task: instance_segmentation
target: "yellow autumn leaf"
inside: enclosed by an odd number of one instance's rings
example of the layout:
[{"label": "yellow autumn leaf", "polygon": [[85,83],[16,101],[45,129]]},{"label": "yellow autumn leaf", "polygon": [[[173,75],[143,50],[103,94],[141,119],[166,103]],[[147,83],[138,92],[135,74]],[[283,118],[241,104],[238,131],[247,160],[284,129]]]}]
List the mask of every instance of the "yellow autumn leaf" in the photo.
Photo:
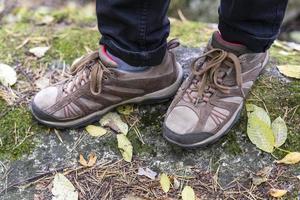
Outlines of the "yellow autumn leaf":
[{"label": "yellow autumn leaf", "polygon": [[117,107],[117,110],[119,114],[125,115],[129,115],[134,111],[133,106],[134,105],[128,104],[124,105],[122,105]]},{"label": "yellow autumn leaf", "polygon": [[283,159],[276,161],[276,163],[283,164],[296,164],[300,162],[300,153],[298,152],[290,152],[292,153],[288,153]]},{"label": "yellow autumn leaf", "polygon": [[272,189],[271,188],[269,192],[270,196],[277,198],[279,198],[283,196],[287,193],[287,190],[277,189],[273,189],[275,188]]},{"label": "yellow autumn leaf", "polygon": [[166,193],[169,191],[171,183],[169,178],[166,174],[162,173],[164,174],[161,174],[160,179],[160,184],[162,188],[162,190]]},{"label": "yellow autumn leaf", "polygon": [[85,128],[86,130],[91,136],[96,137],[100,137],[106,134],[107,132],[107,130],[99,126],[91,125],[89,125]]},{"label": "yellow autumn leaf", "polygon": [[182,189],[181,197],[182,195],[182,200],[194,200],[196,199],[194,190],[193,189],[191,186],[185,186],[183,190]]},{"label": "yellow autumn leaf", "polygon": [[124,160],[127,162],[131,162],[132,160],[133,148],[131,143],[128,139],[125,134],[119,134],[117,135],[118,147],[120,150]]},{"label": "yellow autumn leaf", "polygon": [[88,161],[86,161],[86,159],[82,156],[84,155],[80,154],[79,159],[79,163],[83,166],[87,167],[91,167],[95,165],[96,163],[97,157],[95,153],[90,153],[88,157]]},{"label": "yellow autumn leaf", "polygon": [[277,67],[282,74],[289,77],[300,79],[300,65],[280,65],[282,66],[277,66]]}]

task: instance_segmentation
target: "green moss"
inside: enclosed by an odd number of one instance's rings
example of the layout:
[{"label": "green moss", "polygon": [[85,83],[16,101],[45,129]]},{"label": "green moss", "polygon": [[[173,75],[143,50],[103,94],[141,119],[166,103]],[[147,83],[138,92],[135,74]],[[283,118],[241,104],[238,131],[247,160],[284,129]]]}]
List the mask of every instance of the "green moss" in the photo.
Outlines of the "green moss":
[{"label": "green moss", "polygon": [[[152,155],[150,156],[155,156],[155,151],[153,147],[151,145],[147,144],[142,144],[142,143],[139,139],[134,131],[132,129],[127,135],[127,136],[131,143],[133,147],[133,154],[136,155],[143,156],[147,156]],[[118,154],[119,154],[119,152],[117,139],[114,134],[113,136],[112,136],[105,138],[101,144],[102,145],[110,148],[110,149]]]},{"label": "green moss", "polygon": [[18,23],[11,26],[1,26],[0,31],[0,61],[5,63],[8,64],[14,64],[16,61],[25,57],[25,53],[23,49],[16,50],[17,46],[18,46],[25,40],[26,36],[25,32],[28,32],[29,28],[27,24],[22,23]]},{"label": "green moss", "polygon": [[[223,138],[221,142],[223,143],[224,141],[224,150],[227,154],[234,155],[238,155],[242,153],[242,150],[240,146],[237,141],[237,139],[236,132],[237,128],[235,128],[231,130],[226,137]],[[237,125],[240,126],[240,125],[241,124]]]},{"label": "green moss", "polygon": [[192,47],[197,47],[204,46],[209,40],[213,32],[213,29],[208,26],[207,24],[196,22],[187,21],[183,22],[182,21],[174,20],[171,24],[171,29],[170,38],[179,38],[182,43],[183,44]]},{"label": "green moss", "polygon": [[21,156],[21,155],[29,153],[34,147],[33,136],[38,132],[43,129],[37,125],[32,119],[30,112],[26,108],[22,107],[14,108],[7,107],[4,101],[0,100],[0,114],[3,115],[0,119],[0,131],[1,129],[0,138],[0,159],[15,159]]},{"label": "green moss", "polygon": [[49,53],[49,56],[51,56],[55,58],[59,58],[66,61],[66,62],[70,64],[74,61],[73,60],[85,54],[86,54],[86,49],[88,48],[92,50],[93,50],[97,49],[98,45],[98,41],[100,37],[100,35],[97,30],[92,30],[84,28],[67,28],[64,30],[59,32],[54,39],[52,43],[52,47]]},{"label": "green moss", "polygon": [[[31,24],[19,22],[19,23],[9,25],[5,25],[0,28],[0,61],[7,64],[11,65],[15,65],[18,63],[22,63],[30,56],[29,49],[34,47],[41,46],[47,46],[51,43],[52,37],[52,29],[48,27],[44,26],[35,26]],[[48,57],[44,57],[40,59],[30,59],[30,67],[39,67],[43,66],[52,59],[49,55]]]},{"label": "green moss", "polygon": [[272,58],[273,57],[274,57],[278,64],[293,64],[298,65],[300,62],[300,52],[293,51],[287,52],[280,48],[275,46],[272,46],[270,50]]},{"label": "green moss", "polygon": [[143,144],[139,139],[136,134],[132,129],[128,134],[127,136],[129,140],[130,140],[133,147],[133,151],[134,155],[147,156],[152,155],[150,156],[155,156],[156,154],[155,149],[150,145],[146,143],[147,144]]},{"label": "green moss", "polygon": [[102,141],[101,146],[109,147],[112,151],[117,152],[119,152],[117,140],[115,136],[116,135],[109,135],[111,136],[107,137],[103,140]]},{"label": "green moss", "polygon": [[70,24],[76,24],[79,26],[85,26],[94,25],[96,22],[97,21],[95,12],[90,12],[95,10],[94,5],[95,4],[88,4],[79,8],[79,7],[75,5],[70,5],[66,7],[55,11],[51,13],[57,23],[64,22]]}]

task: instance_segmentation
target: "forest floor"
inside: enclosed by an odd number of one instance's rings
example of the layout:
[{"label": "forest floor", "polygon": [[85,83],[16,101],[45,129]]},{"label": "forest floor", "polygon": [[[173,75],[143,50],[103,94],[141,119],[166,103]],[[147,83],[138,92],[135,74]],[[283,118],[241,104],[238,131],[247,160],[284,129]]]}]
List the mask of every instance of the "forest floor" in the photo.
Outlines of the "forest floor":
[{"label": "forest floor", "polygon": [[[8,7],[1,13],[0,40],[0,62],[13,67],[18,75],[17,83],[12,87],[0,86],[0,199],[15,200],[27,199],[42,200],[52,199],[53,178],[58,173],[63,173],[72,183],[79,195],[79,199],[89,200],[94,199],[180,199],[182,190],[185,185],[190,185],[194,190],[198,199],[272,199],[269,195],[270,189],[283,189],[288,192],[282,199],[300,199],[300,165],[280,165],[273,162],[284,157],[284,152],[277,149],[271,154],[263,152],[250,142],[247,135],[247,114],[244,110],[240,120],[226,136],[216,143],[204,149],[186,150],[173,145],[163,139],[161,129],[164,116],[170,102],[153,105],[132,105],[133,111],[128,115],[119,114],[129,127],[128,137],[133,147],[133,161],[129,163],[123,160],[117,144],[116,134],[113,130],[101,137],[94,137],[87,133],[85,129],[69,130],[60,130],[50,129],[37,123],[31,116],[28,106],[32,97],[42,88],[64,78],[67,71],[74,59],[78,58],[97,48],[100,36],[97,27],[93,4],[67,3],[63,5],[51,3],[41,5],[38,1],[24,1],[21,5]],[[291,49],[278,40],[271,50],[271,60],[256,83],[246,102],[263,107],[273,120],[280,115],[285,120],[288,128],[288,139],[281,148],[290,151],[300,151],[300,80],[284,77],[276,67],[280,65],[300,65],[300,51]],[[179,62],[183,67],[187,75],[190,71],[190,65],[194,58],[200,55],[212,32],[216,29],[216,25],[175,19],[171,19],[171,38],[178,37],[183,45],[174,50]],[[138,171],[142,169],[150,169],[158,174],[167,173],[172,183],[169,193],[164,193],[159,183],[159,175],[152,179],[139,175]],[[84,167],[79,162],[80,153],[86,158],[92,151],[96,154],[97,162],[91,167]],[[35,47],[50,47],[45,55],[38,58],[28,51]]]}]

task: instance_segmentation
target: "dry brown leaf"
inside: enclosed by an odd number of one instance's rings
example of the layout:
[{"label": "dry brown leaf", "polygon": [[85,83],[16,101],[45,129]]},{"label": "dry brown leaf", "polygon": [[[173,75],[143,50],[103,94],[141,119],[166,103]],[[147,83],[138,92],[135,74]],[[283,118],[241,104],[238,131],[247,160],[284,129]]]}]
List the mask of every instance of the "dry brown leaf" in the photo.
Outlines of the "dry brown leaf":
[{"label": "dry brown leaf", "polygon": [[270,174],[272,170],[272,167],[266,167],[262,169],[255,174],[253,175],[252,179],[252,183],[257,186],[267,181]]},{"label": "dry brown leaf", "polygon": [[269,192],[270,196],[277,198],[284,196],[287,192],[287,190],[277,189],[273,189],[275,188],[272,189],[271,188]]},{"label": "dry brown leaf", "polygon": [[90,153],[88,157],[88,161],[84,158],[82,154],[80,154],[79,159],[79,163],[83,166],[87,167],[91,167],[95,165],[96,163],[97,158],[96,154],[92,152],[93,153]]}]

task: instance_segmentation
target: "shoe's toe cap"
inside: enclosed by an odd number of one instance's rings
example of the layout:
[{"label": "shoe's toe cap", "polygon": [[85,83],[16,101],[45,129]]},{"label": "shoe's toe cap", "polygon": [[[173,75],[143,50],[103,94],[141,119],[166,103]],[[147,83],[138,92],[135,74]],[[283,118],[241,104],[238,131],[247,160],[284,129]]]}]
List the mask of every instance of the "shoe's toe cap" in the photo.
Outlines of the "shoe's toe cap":
[{"label": "shoe's toe cap", "polygon": [[185,134],[190,132],[197,126],[198,120],[198,116],[191,108],[184,106],[177,106],[169,113],[165,121],[165,125],[172,131],[178,134],[184,135]]},{"label": "shoe's toe cap", "polygon": [[212,134],[207,132],[197,132],[197,126],[199,122],[199,118],[197,114],[197,113],[190,108],[185,106],[176,106],[168,115],[165,120],[163,133],[165,138],[169,141],[183,147],[192,147],[197,146],[197,144],[212,136]]},{"label": "shoe's toe cap", "polygon": [[38,118],[42,120],[46,120],[52,118],[48,113],[47,115],[46,109],[47,109],[55,104],[57,99],[58,93],[58,89],[55,87],[50,87],[46,88],[37,93],[33,100],[31,104],[31,108],[34,115]]}]

